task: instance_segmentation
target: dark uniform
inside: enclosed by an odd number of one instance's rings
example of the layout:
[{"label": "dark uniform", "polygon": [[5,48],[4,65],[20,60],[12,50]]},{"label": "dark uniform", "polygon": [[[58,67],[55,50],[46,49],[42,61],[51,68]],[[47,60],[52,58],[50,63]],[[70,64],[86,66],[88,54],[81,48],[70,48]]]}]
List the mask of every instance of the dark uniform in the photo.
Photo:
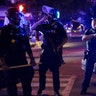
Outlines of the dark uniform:
[{"label": "dark uniform", "polygon": [[38,31],[40,31],[44,34],[44,38],[42,46],[42,52],[40,60],[41,63],[39,67],[40,67],[39,70],[39,85],[40,83],[39,88],[38,94],[39,93],[41,92],[39,91],[43,92],[41,91],[45,89],[46,77],[46,73],[49,68],[53,75],[53,83],[54,91],[57,92],[58,92],[58,91],[60,88],[59,72],[59,68],[61,65],[62,48],[60,48],[58,52],[56,49],[61,43],[62,41],[63,43],[64,38],[67,38],[67,36],[66,32],[63,27],[62,23],[57,19],[53,19],[53,20],[48,23],[50,24],[44,24],[40,25],[35,29]]},{"label": "dark uniform", "polygon": [[[16,28],[9,24],[9,25],[3,27],[1,32],[0,39],[0,57],[4,57],[5,62],[8,66],[9,67],[14,66],[18,66],[26,64],[28,64],[28,63],[26,59],[26,51],[28,54],[32,54],[31,48],[29,42],[27,35],[25,30],[20,27]],[[22,84],[23,92],[24,94],[22,95],[27,96],[31,96],[31,84],[32,78],[34,74],[34,71],[32,67],[30,66],[28,67],[17,68],[15,69],[5,70],[4,73],[5,78],[7,87],[8,87],[8,95],[11,96],[17,96],[17,89],[16,84],[18,79],[20,79],[20,80]]]},{"label": "dark uniform", "polygon": [[[92,38],[90,38],[86,43],[87,48],[88,52],[87,56],[86,57],[87,60],[86,65],[86,69],[84,79],[83,81],[81,94],[85,92],[86,92],[86,91],[89,86],[89,85],[93,71],[95,62],[96,62],[96,38],[94,37]],[[96,30],[91,28],[92,29],[90,29],[85,32],[85,36],[86,35],[96,34]]]}]

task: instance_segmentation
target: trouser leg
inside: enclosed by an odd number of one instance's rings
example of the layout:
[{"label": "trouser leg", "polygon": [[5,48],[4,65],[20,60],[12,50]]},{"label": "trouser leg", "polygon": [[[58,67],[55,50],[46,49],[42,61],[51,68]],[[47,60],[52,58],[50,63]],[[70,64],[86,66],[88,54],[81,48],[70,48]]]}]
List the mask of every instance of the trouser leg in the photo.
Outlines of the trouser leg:
[{"label": "trouser leg", "polygon": [[58,69],[53,71],[52,73],[53,77],[53,83],[54,91],[58,91],[60,88],[60,84],[59,71],[59,67]]},{"label": "trouser leg", "polygon": [[40,90],[44,90],[45,89],[46,79],[46,73],[48,69],[44,64],[40,64],[39,67],[39,88]]},{"label": "trouser leg", "polygon": [[31,96],[31,90],[32,92],[31,83],[32,79],[26,78],[26,79],[21,81],[22,83],[23,92],[23,96]]},{"label": "trouser leg", "polygon": [[[32,96],[31,91],[32,93],[32,89],[31,85],[32,79],[34,75],[34,71],[33,68],[29,68],[31,67],[22,69],[21,73],[22,73],[20,77],[21,79],[22,86],[23,90],[23,96]],[[25,74],[24,75],[24,73],[25,73]]]},{"label": "trouser leg", "polygon": [[[4,71],[4,78],[5,78],[5,82],[7,87],[8,96],[17,96],[17,86],[16,86],[16,78],[15,78],[15,75],[14,72],[9,70],[9,71]],[[9,71],[10,71],[10,72]]]},{"label": "trouser leg", "polygon": [[93,59],[91,58],[92,59],[88,59],[86,65],[86,69],[84,79],[82,84],[82,88],[85,90],[88,90],[86,89],[90,86],[89,85],[91,78],[93,72],[94,64],[95,63]]}]

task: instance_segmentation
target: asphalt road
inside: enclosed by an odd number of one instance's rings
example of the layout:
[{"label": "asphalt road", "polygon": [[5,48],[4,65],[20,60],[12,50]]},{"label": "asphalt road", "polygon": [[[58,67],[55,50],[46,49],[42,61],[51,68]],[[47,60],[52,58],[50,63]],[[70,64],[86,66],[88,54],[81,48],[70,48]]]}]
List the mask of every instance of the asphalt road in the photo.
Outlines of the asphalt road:
[{"label": "asphalt road", "polygon": [[[84,74],[84,70],[81,69],[81,61],[83,57],[83,53],[85,49],[85,42],[82,42],[80,35],[79,37],[73,37],[69,38],[67,43],[63,46],[63,58],[65,62],[65,64],[60,67],[60,73],[66,75],[73,75],[77,76],[77,77],[70,93],[70,96],[81,96],[80,94],[82,83],[83,78]],[[95,74],[93,74],[91,83],[90,84],[90,87],[88,89],[88,94],[84,96],[96,96],[96,86],[93,86],[91,85],[92,82],[96,82]],[[40,58],[39,59],[41,52],[41,48],[39,47],[32,47],[33,53],[34,56],[37,63],[38,63]]]},{"label": "asphalt road", "polygon": [[[83,53],[86,47],[85,46],[85,42],[82,41],[81,37],[75,37],[73,38],[69,38],[69,39],[68,43],[65,44],[65,48],[63,50],[63,56],[66,63],[63,67],[62,65],[60,72],[64,74],[75,75],[77,76],[77,78],[71,91],[70,96],[81,96],[80,93],[82,86],[82,82],[84,75],[84,70],[81,69],[81,61],[83,57]],[[89,93],[86,95],[82,95],[85,96],[96,96],[96,86],[93,86],[92,83],[96,82],[96,74],[93,73],[93,75],[91,79],[90,85],[87,92]]]},{"label": "asphalt road", "polygon": [[[84,70],[81,69],[81,61],[83,57],[83,53],[86,47],[85,46],[85,42],[83,42],[81,38],[83,37],[80,36],[76,36],[69,38],[67,43],[63,46],[63,52],[62,56],[63,54],[63,58],[65,62],[64,66],[63,63],[60,69],[60,73],[66,75],[73,75],[77,76],[76,80],[70,93],[70,96],[81,96],[80,93],[82,86],[82,82],[84,75]],[[93,75],[90,83],[90,87],[88,89],[88,94],[84,96],[96,96],[96,86],[93,86],[92,83],[96,82],[96,74],[93,73]],[[37,63],[39,60],[38,56],[39,57],[41,52],[41,49],[38,48],[38,51],[35,47],[35,50],[33,47],[34,56],[36,56],[38,60],[37,59]],[[36,54],[37,53],[39,54]]]}]

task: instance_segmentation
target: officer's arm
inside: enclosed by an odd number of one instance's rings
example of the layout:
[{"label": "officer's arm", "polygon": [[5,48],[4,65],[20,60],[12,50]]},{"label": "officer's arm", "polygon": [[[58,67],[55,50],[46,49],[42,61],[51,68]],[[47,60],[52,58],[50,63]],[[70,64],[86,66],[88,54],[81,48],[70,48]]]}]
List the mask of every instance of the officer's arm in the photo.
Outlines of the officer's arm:
[{"label": "officer's arm", "polygon": [[62,40],[61,44],[56,48],[59,49],[68,41],[68,37],[66,32],[64,28],[60,28],[62,29],[62,33],[61,37],[62,35]]},{"label": "officer's arm", "polygon": [[96,37],[96,34],[92,34],[88,35],[83,35],[82,37],[82,41],[86,41],[94,37]]},{"label": "officer's arm", "polygon": [[4,54],[4,47],[6,40],[5,42],[6,38],[5,40],[5,34],[6,36],[4,29],[1,30],[0,39],[0,66],[2,66],[2,69],[5,70],[9,69],[7,64],[5,63]]},{"label": "officer's arm", "polygon": [[94,34],[94,30],[92,29],[88,29],[84,32],[86,33],[82,36],[82,41],[86,41],[90,39],[95,37],[96,39],[96,34]]},{"label": "officer's arm", "polygon": [[31,53],[30,55],[29,53],[30,60],[30,64],[33,66],[37,65],[36,64],[35,60],[33,56],[33,53]]},{"label": "officer's arm", "polygon": [[30,59],[30,63],[32,66],[36,65],[34,58],[33,53],[31,49],[30,42],[29,44],[29,39],[27,37],[25,43],[26,47],[26,51],[28,54]]},{"label": "officer's arm", "polygon": [[66,39],[65,37],[63,41],[57,48],[58,51],[68,40],[67,36]]},{"label": "officer's arm", "polygon": [[34,30],[35,30],[37,26],[41,24],[45,19],[45,17],[42,18],[31,26],[31,29]]}]

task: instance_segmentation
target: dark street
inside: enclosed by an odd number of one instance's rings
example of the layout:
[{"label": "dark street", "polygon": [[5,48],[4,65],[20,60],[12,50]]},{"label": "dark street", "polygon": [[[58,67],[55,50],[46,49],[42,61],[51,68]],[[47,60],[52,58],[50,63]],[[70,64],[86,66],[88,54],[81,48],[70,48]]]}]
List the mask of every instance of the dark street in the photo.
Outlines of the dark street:
[{"label": "dark street", "polygon": [[[96,96],[96,64],[95,60],[96,46],[95,40],[96,34],[96,0],[62,0],[62,2],[59,0],[5,0],[1,0],[0,3],[0,96],[9,96],[12,92],[12,96],[25,96],[29,96],[29,94],[33,96],[43,96],[81,96],[80,93],[84,96]],[[45,73],[43,73],[47,70],[47,66],[50,70]],[[87,39],[87,51],[85,41],[86,41]],[[40,67],[40,71],[39,68],[39,64],[43,64]],[[91,82],[89,79],[92,74]],[[62,54],[63,60],[62,60],[60,51]],[[85,75],[85,68],[89,70],[86,70],[86,74]],[[88,62],[86,67],[86,61]],[[85,36],[82,37],[83,33]],[[68,41],[66,40],[68,36]],[[41,49],[41,44],[43,49]],[[63,48],[61,51],[61,46]],[[59,70],[59,65],[61,65]],[[84,79],[84,73],[85,77]],[[92,73],[93,70],[93,75]],[[59,81],[60,78],[60,83]],[[43,85],[44,82],[44,87]],[[90,85],[89,82],[90,81]],[[59,94],[60,91],[60,95]]]},{"label": "dark street", "polygon": [[[74,37],[69,37],[69,38],[68,42],[64,45],[63,52],[63,58],[65,62],[65,64],[61,66],[60,70],[60,74],[74,76],[76,76],[76,78],[72,87],[72,88],[68,94],[62,95],[63,96],[81,96],[80,93],[82,85],[82,82],[84,74],[84,70],[81,69],[81,61],[83,57],[83,53],[85,49],[85,42],[82,42],[81,36],[72,36]],[[96,86],[93,86],[92,83],[95,82],[96,82],[96,74],[95,75],[94,72],[91,80],[90,87],[88,89],[88,94],[84,95],[87,96],[96,96]],[[34,56],[39,57],[37,56],[41,54],[39,52],[41,51],[36,50],[36,52],[34,48],[33,47],[34,52]],[[36,55],[37,51],[38,53],[40,54]],[[67,89],[66,93],[68,91]],[[69,86],[70,88],[70,85]]]},{"label": "dark street", "polygon": [[[64,59],[66,63],[62,68],[61,66],[61,73],[69,75],[76,75],[77,77],[72,89],[69,96],[81,96],[80,93],[82,85],[82,82],[84,74],[84,70],[81,69],[81,61],[83,57],[83,53],[85,49],[85,42],[82,42],[81,37],[73,37],[75,38],[70,38],[69,41],[65,46],[63,54],[64,58]],[[87,96],[96,96],[96,86],[94,86],[93,87],[92,82],[96,82],[96,74],[93,73],[93,76],[91,81],[90,86],[88,89],[88,94],[84,95]],[[70,45],[69,46],[69,47],[66,46]]]},{"label": "dark street", "polygon": [[[82,82],[84,74],[84,70],[81,69],[81,61],[83,57],[83,52],[85,48],[85,42],[82,42],[81,37],[81,36],[77,37],[70,37],[67,43],[64,45],[63,50],[63,58],[65,62],[65,64],[62,64],[61,68],[60,69],[60,73],[61,87],[60,92],[62,95],[63,96],[81,96],[80,94]],[[47,77],[48,82],[47,80],[47,82],[46,89],[41,96],[54,96],[52,92],[52,85],[51,74],[48,70]],[[92,80],[90,84],[90,87],[88,89],[88,94],[84,96],[96,96],[96,86],[93,86],[92,83],[95,82],[96,82],[96,78],[94,73],[92,79]],[[38,71],[35,71],[35,75],[32,83],[33,89],[32,91],[33,95],[34,96],[36,96],[36,93],[38,89]],[[32,47],[33,53],[34,56],[37,63],[39,62],[39,58],[41,53],[41,48],[39,47]],[[19,88],[21,88],[21,84],[20,83],[17,85],[19,90],[19,94],[22,94],[22,90]],[[5,93],[6,95],[6,91],[3,91],[6,89],[4,89],[0,91],[0,96],[4,95]]]}]

